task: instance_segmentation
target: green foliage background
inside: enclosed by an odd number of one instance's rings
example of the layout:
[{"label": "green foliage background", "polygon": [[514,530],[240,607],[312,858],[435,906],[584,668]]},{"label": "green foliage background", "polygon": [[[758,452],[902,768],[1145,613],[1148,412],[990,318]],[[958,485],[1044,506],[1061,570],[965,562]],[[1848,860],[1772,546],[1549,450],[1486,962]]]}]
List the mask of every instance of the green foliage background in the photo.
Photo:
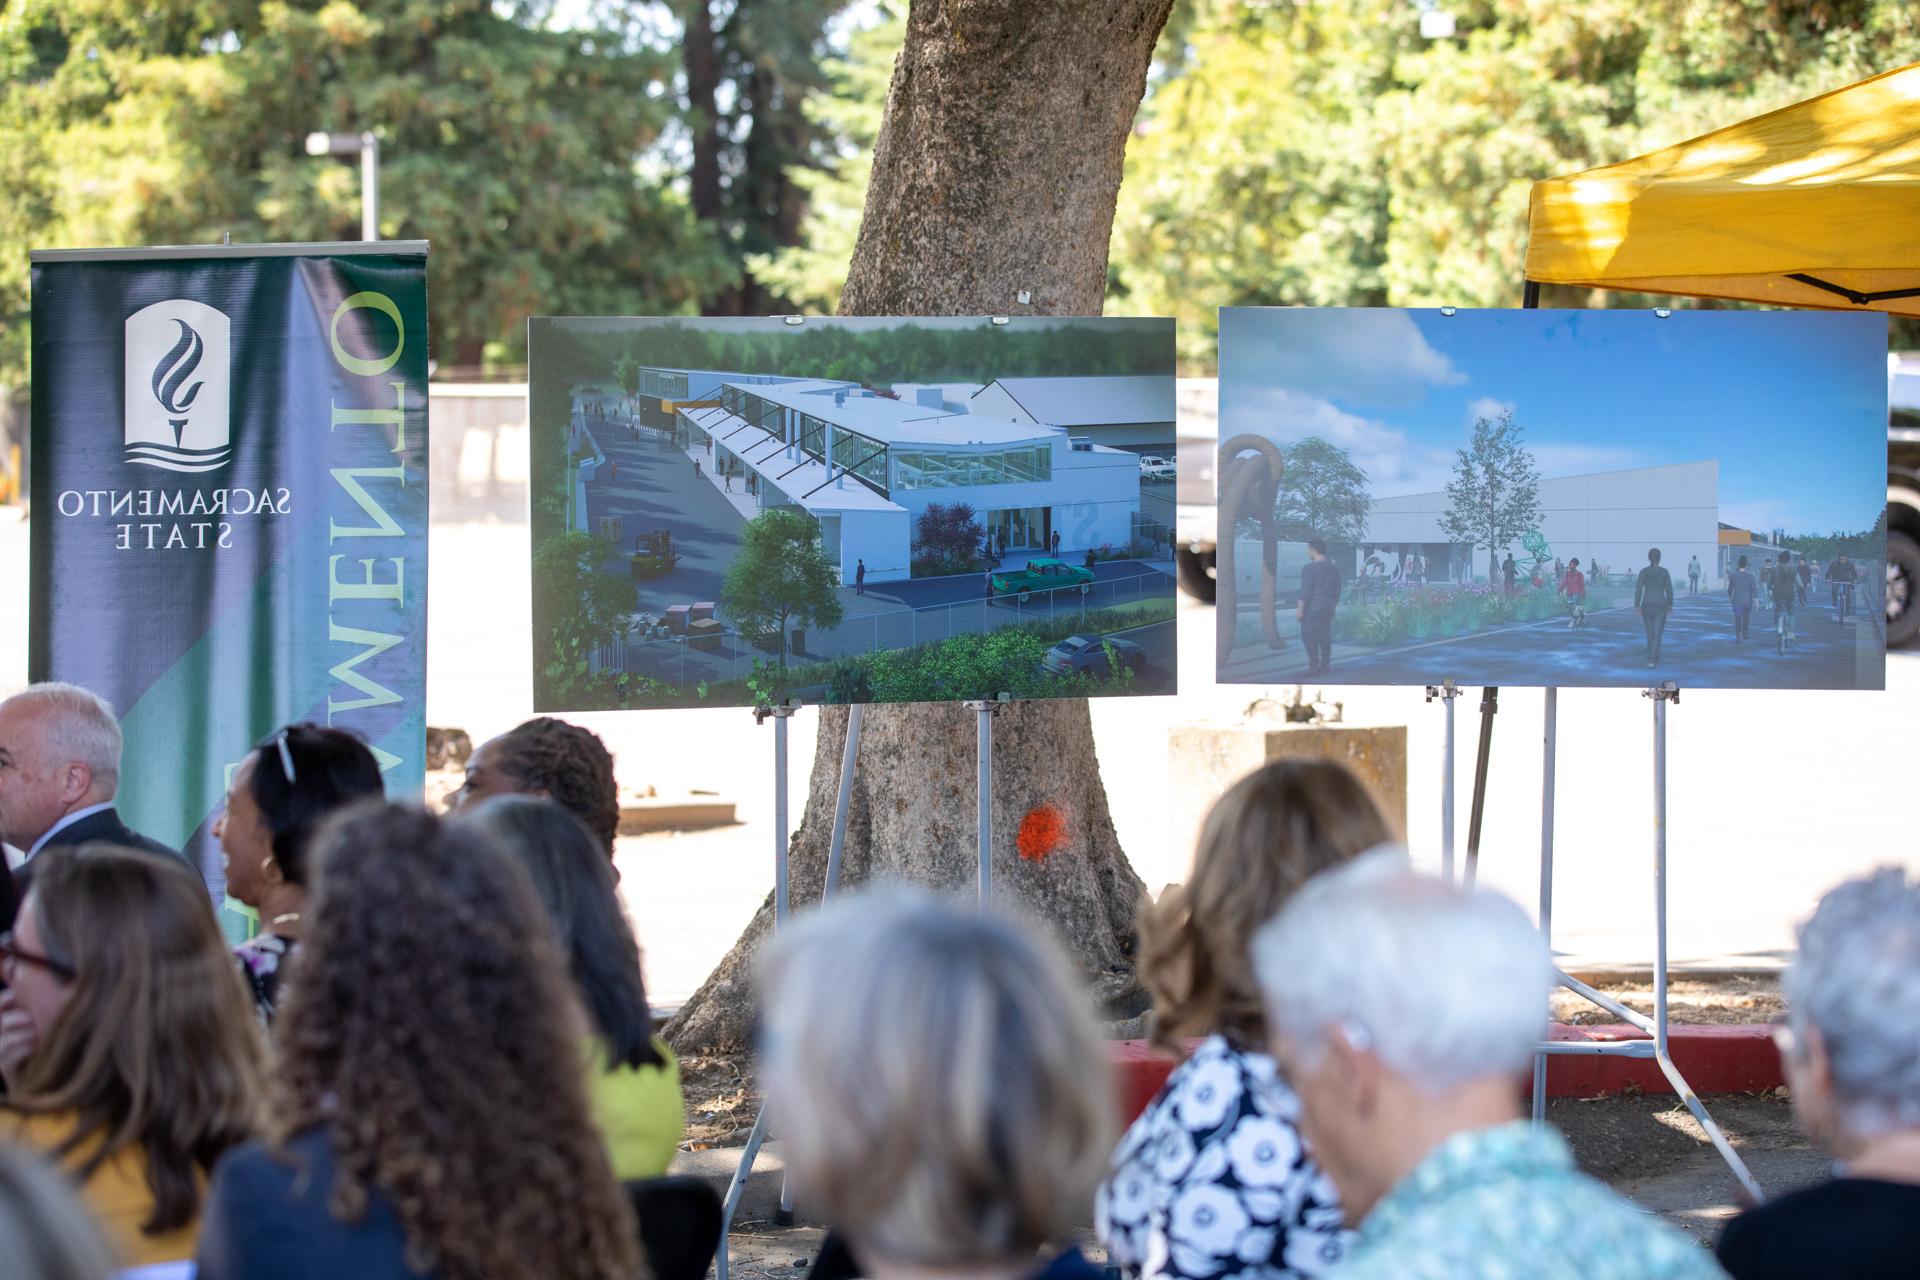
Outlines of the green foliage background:
[{"label": "green foliage background", "polygon": [[[382,141],[382,235],[431,239],[432,351],[441,365],[520,360],[526,315],[759,314],[833,309],[860,222],[874,144],[904,27],[905,0],[64,0],[3,0],[0,16],[0,387],[25,378],[28,247],[355,238],[359,179],[351,163],[305,156],[306,132],[378,130]],[[1176,316],[1185,371],[1211,371],[1218,305],[1512,305],[1518,301],[1528,187],[1538,179],[1626,158],[1920,59],[1920,8],[1901,0],[1439,0],[1458,22],[1455,39],[1423,40],[1412,0],[1179,0],[1161,43],[1129,153],[1112,242],[1108,314]],[[1546,305],[1651,306],[1649,297],[1548,290]],[[1902,321],[1895,345],[1920,338]]]}]

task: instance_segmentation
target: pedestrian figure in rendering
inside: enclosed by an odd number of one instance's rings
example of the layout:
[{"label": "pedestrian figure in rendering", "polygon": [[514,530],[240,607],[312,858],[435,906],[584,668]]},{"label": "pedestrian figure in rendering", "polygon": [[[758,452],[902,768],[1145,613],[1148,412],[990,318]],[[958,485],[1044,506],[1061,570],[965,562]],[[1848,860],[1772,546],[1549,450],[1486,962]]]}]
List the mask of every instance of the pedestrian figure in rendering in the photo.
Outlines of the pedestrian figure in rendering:
[{"label": "pedestrian figure in rendering", "polygon": [[1799,587],[1798,573],[1789,553],[1783,553],[1778,559],[1772,586],[1776,626],[1780,639],[1780,649],[1782,653],[1795,645],[1795,618],[1797,594]]},{"label": "pedestrian figure in rendering", "polygon": [[1776,575],[1776,562],[1774,557],[1768,556],[1761,573],[1761,583],[1768,608],[1774,608],[1774,586]]},{"label": "pedestrian figure in rendering", "polygon": [[1567,598],[1570,608],[1569,629],[1584,626],[1586,619],[1585,603],[1586,595],[1586,582],[1580,568],[1580,560],[1576,557],[1569,562],[1559,584],[1561,590]]},{"label": "pedestrian figure in rendering", "polygon": [[1689,595],[1693,596],[1699,594],[1699,587],[1702,574],[1702,569],[1697,554],[1690,558],[1687,571],[1689,583]]},{"label": "pedestrian figure in rendering", "polygon": [[1808,560],[1804,556],[1798,564],[1798,602],[1802,604],[1807,603],[1809,590],[1812,584],[1812,571]]},{"label": "pedestrian figure in rendering", "polygon": [[1333,624],[1340,594],[1340,577],[1338,568],[1328,556],[1325,540],[1317,538],[1308,540],[1309,560],[1301,569],[1296,615],[1309,663],[1308,674],[1323,674],[1330,670]]},{"label": "pedestrian figure in rendering", "polygon": [[694,472],[697,479],[702,477],[702,466],[700,461],[697,457],[693,462],[694,468]]},{"label": "pedestrian figure in rendering", "polygon": [[1642,618],[1646,637],[1648,666],[1653,667],[1658,664],[1662,636],[1668,615],[1674,603],[1674,591],[1670,572],[1660,565],[1661,553],[1657,547],[1648,551],[1648,565],[1640,571],[1636,580],[1634,603]]},{"label": "pedestrian figure in rendering", "polygon": [[993,577],[993,569],[991,561],[984,574],[985,597],[990,606],[994,594]]},{"label": "pedestrian figure in rendering", "polygon": [[863,559],[859,559],[856,564],[855,579],[856,595],[864,596],[864,584],[866,573]]},{"label": "pedestrian figure in rendering", "polygon": [[1854,587],[1858,580],[1858,570],[1848,557],[1842,554],[1829,566],[1828,579],[1833,592],[1836,620],[1844,621],[1851,617]]},{"label": "pedestrian figure in rendering", "polygon": [[1514,593],[1517,569],[1516,563],[1510,551],[1504,559],[1502,566],[1505,593],[1509,595]]},{"label": "pedestrian figure in rendering", "polygon": [[1061,547],[1061,534],[1056,530],[1052,532],[1050,543],[1052,552],[1057,556]]},{"label": "pedestrian figure in rendering", "polygon": [[1759,584],[1755,576],[1748,568],[1747,556],[1739,556],[1735,570],[1728,577],[1727,592],[1734,619],[1736,642],[1743,642],[1749,636],[1751,615],[1759,590]]}]

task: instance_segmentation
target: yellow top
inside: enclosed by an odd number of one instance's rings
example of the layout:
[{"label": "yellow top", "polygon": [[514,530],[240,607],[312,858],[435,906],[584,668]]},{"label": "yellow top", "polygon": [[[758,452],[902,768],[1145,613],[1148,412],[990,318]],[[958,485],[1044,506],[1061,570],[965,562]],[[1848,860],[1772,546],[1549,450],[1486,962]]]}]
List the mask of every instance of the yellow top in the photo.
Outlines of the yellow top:
[{"label": "yellow top", "polygon": [[1920,316],[1920,297],[1858,301],[1791,277],[1800,273],[1863,295],[1920,288],[1920,86],[1918,63],[1624,162],[1538,182],[1532,189],[1525,276],[1539,282],[1827,308],[1868,308]]},{"label": "yellow top", "polygon": [[[120,1259],[129,1267],[189,1259],[195,1255],[199,1225],[198,1215],[184,1226],[154,1236],[141,1229],[153,1212],[154,1200],[147,1179],[147,1159],[139,1147],[125,1148],[102,1163],[79,1187],[82,1198],[102,1226]],[[35,1115],[0,1112],[0,1133],[48,1154],[71,1134],[77,1119],[70,1113]],[[93,1138],[65,1156],[62,1162],[69,1169],[77,1169],[99,1145]],[[203,1198],[206,1188],[204,1174],[197,1179]]]},{"label": "yellow top", "polygon": [[659,1067],[605,1069],[607,1048],[597,1038],[588,1043],[585,1055],[589,1070],[588,1088],[591,1112],[604,1137],[615,1176],[623,1181],[664,1175],[676,1152],[686,1125],[677,1061],[664,1042],[657,1038],[652,1042],[666,1064]]}]

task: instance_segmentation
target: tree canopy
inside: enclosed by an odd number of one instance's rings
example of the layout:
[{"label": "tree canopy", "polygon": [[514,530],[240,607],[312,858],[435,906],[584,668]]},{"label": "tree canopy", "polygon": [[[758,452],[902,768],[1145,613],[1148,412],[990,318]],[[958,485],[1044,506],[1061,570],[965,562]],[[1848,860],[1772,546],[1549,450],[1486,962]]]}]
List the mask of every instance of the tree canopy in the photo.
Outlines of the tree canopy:
[{"label": "tree canopy", "polygon": [[[1920,59],[1920,8],[1893,0],[1447,0],[1460,34],[1453,39],[1423,40],[1417,7],[1406,0],[1352,0],[1337,4],[1257,4],[1242,0],[1183,0],[1160,45],[1156,76],[1129,151],[1115,226],[1108,312],[1177,316],[1184,366],[1201,372],[1213,365],[1219,305],[1512,306],[1519,301],[1529,188],[1536,180],[1630,157]],[[1651,305],[1643,295],[1548,290],[1545,305]]]},{"label": "tree canopy", "polygon": [[741,546],[725,572],[719,600],[720,607],[741,632],[751,634],[771,630],[780,636],[781,665],[785,664],[788,626],[832,628],[839,624],[843,616],[837,563],[821,544],[815,520],[800,511],[770,507],[747,522],[742,531]]},{"label": "tree canopy", "polygon": [[1440,516],[1440,527],[1449,539],[1490,551],[1490,582],[1500,553],[1533,527],[1540,517],[1539,470],[1510,411],[1503,411],[1497,418],[1477,417],[1469,447],[1457,450],[1453,477],[1445,488],[1450,508]]},{"label": "tree canopy", "polygon": [[1317,537],[1338,544],[1354,544],[1363,540],[1372,503],[1367,474],[1351,457],[1349,452],[1315,436],[1281,448],[1286,465],[1278,490],[1275,505],[1276,534],[1280,539],[1301,542]]}]

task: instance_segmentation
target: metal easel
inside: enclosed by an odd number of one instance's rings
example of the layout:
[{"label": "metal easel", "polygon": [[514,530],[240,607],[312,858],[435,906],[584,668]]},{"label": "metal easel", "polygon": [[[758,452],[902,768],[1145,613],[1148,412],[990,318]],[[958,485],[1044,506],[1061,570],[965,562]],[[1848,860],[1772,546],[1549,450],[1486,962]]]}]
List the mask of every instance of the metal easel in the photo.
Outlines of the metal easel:
[{"label": "metal easel", "polygon": [[[787,723],[796,708],[785,705],[754,709],[756,725],[772,717],[775,729],[775,934],[789,917],[789,824],[787,766]],[[978,897],[982,907],[991,902],[993,718],[1011,699],[968,701],[964,705],[976,714],[978,817]],[[856,702],[849,707],[847,734],[843,750],[822,903],[836,896],[848,821],[852,786],[865,706]],[[715,1280],[729,1280],[728,1237],[747,1183],[768,1132],[768,1108],[763,1100],[723,1202],[721,1233],[715,1260]],[[783,1182],[780,1209],[781,1221],[791,1221],[792,1190]]]},{"label": "metal easel", "polygon": [[[1535,1124],[1544,1122],[1548,1055],[1614,1056],[1654,1060],[1686,1107],[1696,1119],[1747,1195],[1756,1202],[1762,1198],[1762,1189],[1671,1058],[1668,1038],[1667,821],[1667,707],[1678,703],[1680,691],[1674,682],[1641,691],[1653,704],[1654,880],[1655,915],[1654,1016],[1650,1019],[1555,967],[1557,983],[1649,1035],[1651,1039],[1597,1042],[1548,1040],[1537,1047],[1534,1064],[1532,1113]],[[1551,946],[1551,915],[1555,766],[1557,727],[1557,689],[1547,688],[1544,735],[1540,918],[1541,931]]]},{"label": "metal easel", "polygon": [[[790,705],[754,708],[756,725],[771,717],[774,721],[775,935],[789,918],[788,721],[796,709]],[[856,703],[850,706],[822,902],[835,896],[845,840],[853,777],[865,706]],[[723,1202],[721,1232],[715,1259],[715,1280],[729,1280],[728,1239],[733,1221],[767,1132],[769,1111],[763,1100]],[[790,1218],[792,1208],[791,1191],[783,1180],[780,1207],[781,1218]]]}]

